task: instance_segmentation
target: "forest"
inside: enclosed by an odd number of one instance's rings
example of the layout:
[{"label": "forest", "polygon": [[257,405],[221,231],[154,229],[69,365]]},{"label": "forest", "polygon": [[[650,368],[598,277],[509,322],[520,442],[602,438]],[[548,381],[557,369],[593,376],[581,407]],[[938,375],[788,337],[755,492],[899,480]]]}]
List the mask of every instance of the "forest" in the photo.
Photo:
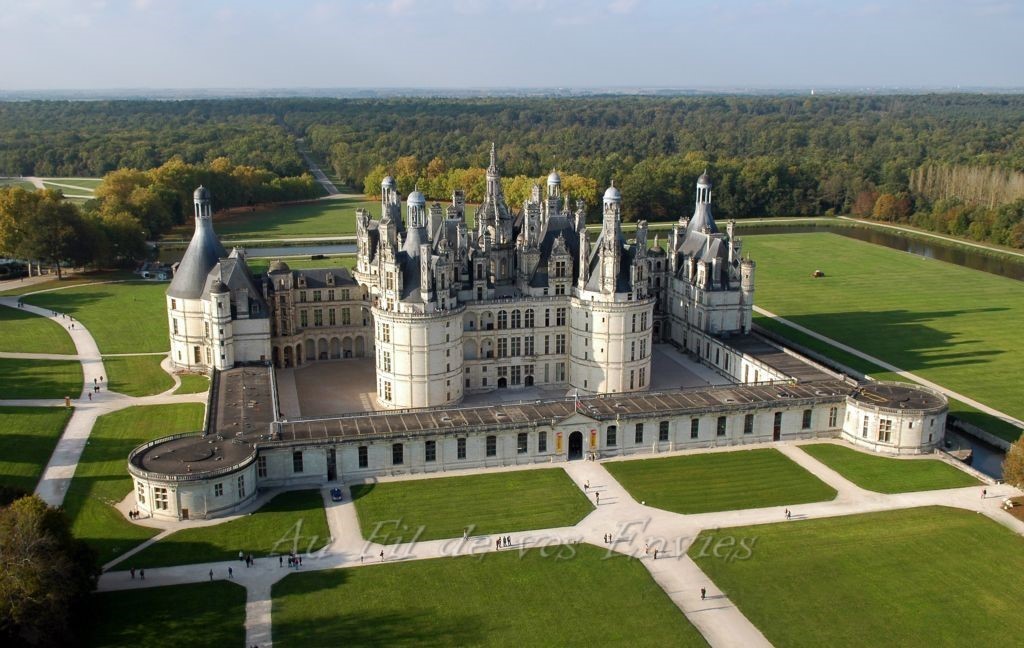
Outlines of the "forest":
[{"label": "forest", "polygon": [[1024,248],[1024,95],[922,94],[900,95],[638,97],[609,95],[586,98],[244,99],[179,101],[31,102],[0,104],[0,175],[103,175],[120,168],[151,169],[176,158],[187,164],[209,165],[219,158],[282,176],[296,176],[304,168],[293,141],[300,136],[344,184],[373,195],[383,174],[395,174],[402,194],[418,185],[431,199],[446,200],[453,188],[464,188],[470,201],[480,196],[490,142],[495,141],[510,201],[515,207],[535,183],[557,167],[567,190],[596,209],[601,190],[612,181],[623,190],[626,219],[674,220],[692,208],[695,178],[706,168],[713,179],[716,214],[729,217],[853,214]]}]

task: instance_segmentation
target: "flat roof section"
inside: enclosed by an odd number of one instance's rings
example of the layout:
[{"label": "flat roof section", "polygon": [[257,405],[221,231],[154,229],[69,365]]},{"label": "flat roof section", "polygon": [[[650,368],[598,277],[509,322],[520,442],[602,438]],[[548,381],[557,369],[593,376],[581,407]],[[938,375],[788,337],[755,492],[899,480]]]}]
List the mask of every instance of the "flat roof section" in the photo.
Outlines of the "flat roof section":
[{"label": "flat roof section", "polygon": [[767,365],[801,382],[809,382],[834,379],[833,376],[791,354],[787,353],[778,347],[756,334],[746,335],[728,338],[724,342],[736,350],[750,355]]},{"label": "flat roof section", "polygon": [[851,394],[851,398],[859,402],[878,407],[893,409],[919,410],[917,411],[939,409],[947,405],[948,401],[941,395],[916,385],[884,382],[886,383],[867,383],[863,384]]}]

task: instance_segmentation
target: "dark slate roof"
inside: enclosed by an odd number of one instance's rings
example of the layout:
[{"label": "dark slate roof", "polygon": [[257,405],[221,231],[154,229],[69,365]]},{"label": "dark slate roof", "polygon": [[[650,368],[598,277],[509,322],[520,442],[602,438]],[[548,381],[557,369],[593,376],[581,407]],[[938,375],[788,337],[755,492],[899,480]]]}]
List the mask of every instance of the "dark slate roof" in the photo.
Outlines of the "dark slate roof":
[{"label": "dark slate roof", "polygon": [[233,292],[244,290],[248,293],[250,302],[258,302],[262,306],[255,315],[259,317],[268,317],[269,311],[261,292],[257,289],[256,284],[243,258],[239,256],[233,251],[230,256],[221,260],[208,275],[204,291],[215,292],[218,282]]},{"label": "dark slate roof", "polygon": [[227,256],[227,252],[214,232],[211,219],[197,217],[194,235],[177,268],[166,294],[171,297],[186,299],[199,299],[202,295],[210,272],[216,265],[218,260]]},{"label": "dark slate roof", "polygon": [[357,284],[348,268],[322,268],[320,269],[308,269],[293,271],[294,276],[302,275],[305,279],[307,288],[313,289],[328,288],[332,287],[327,282],[328,275],[334,274],[334,286],[352,286]]},{"label": "dark slate roof", "polygon": [[[548,265],[555,242],[560,234],[564,239],[566,248],[569,252],[572,259],[579,260],[579,234],[574,230],[570,219],[561,214],[550,216],[547,221],[545,229],[540,235],[539,252],[540,250],[539,264],[530,282],[530,287],[544,287],[549,286]],[[574,282],[578,274],[579,262],[577,260],[574,264]]]}]

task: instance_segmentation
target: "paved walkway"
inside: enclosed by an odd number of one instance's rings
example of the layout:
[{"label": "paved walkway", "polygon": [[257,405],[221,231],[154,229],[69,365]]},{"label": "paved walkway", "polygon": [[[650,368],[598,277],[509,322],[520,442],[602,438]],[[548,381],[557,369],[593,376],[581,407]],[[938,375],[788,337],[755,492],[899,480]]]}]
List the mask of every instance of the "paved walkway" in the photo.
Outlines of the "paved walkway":
[{"label": "paved walkway", "polygon": [[947,396],[958,400],[986,413],[1024,429],[1024,422],[1007,414],[977,401],[967,396],[946,388],[908,371],[904,370],[881,359],[867,354],[832,338],[823,335],[755,305],[754,311],[850,354],[872,363],[917,383],[941,392]]},{"label": "paved walkway", "polygon": [[[513,550],[582,542],[639,558],[655,580],[712,646],[766,646],[771,644],[724,592],[720,591],[686,552],[702,530],[785,522],[785,506],[683,515],[648,507],[634,500],[599,462],[577,462],[510,467],[510,470],[562,468],[593,503],[600,493],[600,503],[589,516],[574,526],[513,533]],[[758,444],[777,449],[838,491],[834,500],[789,507],[795,520],[939,505],[977,511],[1024,536],[1024,523],[1001,511],[1001,499],[1021,493],[1007,485],[987,485],[988,497],[980,497],[981,487],[976,487],[886,495],[861,489],[799,449],[800,442]],[[343,485],[344,501],[331,502],[326,488],[322,491],[332,541],[321,551],[304,555],[302,571],[360,567],[368,564],[480,554],[509,549],[495,549],[495,537],[491,535],[382,546],[363,539],[349,488]],[[234,568],[234,581],[247,588],[246,645],[272,645],[271,593],[272,585],[291,572],[272,558],[261,558],[254,568],[241,568],[236,560],[147,570],[147,581],[131,580],[125,572],[109,572],[100,577],[99,590],[109,591],[209,581],[211,569],[216,579],[226,579],[228,566]],[[430,478],[460,474],[493,473],[494,469],[472,469],[438,475],[395,476],[381,481]],[[743,451],[733,447],[701,450],[695,452],[724,452]],[[708,599],[700,599],[700,588],[707,589]],[[612,535],[612,543],[605,543],[605,534]],[[696,451],[682,451],[671,454],[692,454]]]}]

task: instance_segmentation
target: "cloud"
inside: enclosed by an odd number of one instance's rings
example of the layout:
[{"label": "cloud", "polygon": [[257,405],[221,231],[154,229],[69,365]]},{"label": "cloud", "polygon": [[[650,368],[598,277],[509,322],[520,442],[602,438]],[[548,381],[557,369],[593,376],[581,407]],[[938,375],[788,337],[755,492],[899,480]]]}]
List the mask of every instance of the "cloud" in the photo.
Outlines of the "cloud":
[{"label": "cloud", "polygon": [[611,13],[618,14],[628,14],[632,12],[638,3],[638,0],[614,0],[608,5],[608,9]]}]

